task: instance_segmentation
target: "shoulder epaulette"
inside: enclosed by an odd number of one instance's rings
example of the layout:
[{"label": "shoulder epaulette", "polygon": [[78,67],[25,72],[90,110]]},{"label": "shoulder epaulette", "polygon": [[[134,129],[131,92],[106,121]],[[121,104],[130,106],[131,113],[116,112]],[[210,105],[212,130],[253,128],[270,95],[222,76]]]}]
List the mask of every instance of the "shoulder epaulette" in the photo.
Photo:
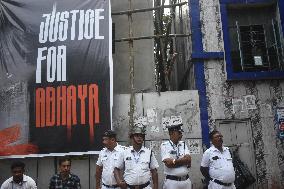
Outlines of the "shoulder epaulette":
[{"label": "shoulder epaulette", "polygon": [[168,141],[166,141],[161,144],[162,145],[166,145],[170,142]]}]

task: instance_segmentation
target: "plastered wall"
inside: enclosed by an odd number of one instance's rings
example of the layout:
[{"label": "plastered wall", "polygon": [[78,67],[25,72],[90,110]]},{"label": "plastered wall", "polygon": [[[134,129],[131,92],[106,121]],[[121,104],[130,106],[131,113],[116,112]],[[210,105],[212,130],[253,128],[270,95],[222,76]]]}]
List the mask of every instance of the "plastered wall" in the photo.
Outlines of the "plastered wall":
[{"label": "plastered wall", "polygon": [[[208,103],[209,125],[211,129],[215,127],[216,120],[242,120],[249,119],[251,122],[256,164],[257,187],[262,188],[271,188],[273,187],[284,188],[284,142],[277,137],[277,125],[275,120],[276,108],[283,107],[284,97],[284,81],[276,79],[274,80],[248,81],[227,81],[226,76],[226,63],[222,60],[206,60],[204,63],[205,67],[206,91],[206,95]],[[207,52],[220,52],[224,51],[220,17],[220,9],[218,0],[200,0],[199,4],[201,10],[200,15],[200,19],[203,38],[203,49]]]},{"label": "plastered wall", "polygon": [[[169,138],[167,129],[163,128],[163,119],[172,116],[181,116],[184,124],[183,127],[184,131],[183,138],[188,146],[192,156],[192,167],[190,171],[190,177],[193,184],[194,188],[202,188],[201,183],[201,174],[199,170],[201,158],[203,153],[202,148],[202,143],[200,121],[199,100],[197,91],[193,90],[189,91],[179,91],[163,92],[159,97],[158,93],[146,93],[144,94],[140,93],[135,96],[136,105],[134,116],[137,118],[142,116],[147,118],[146,141],[145,146],[153,149],[160,166],[158,170],[159,172],[159,181],[161,188],[164,177],[163,172],[163,163],[161,162],[160,151],[160,144]],[[128,132],[129,118],[128,120],[129,101],[130,95],[124,94],[120,95],[116,95],[114,100],[115,104],[113,117],[114,121],[113,126],[118,133],[118,140],[122,140],[126,145],[129,140]]]},{"label": "plastered wall", "polygon": [[[134,85],[137,90],[155,91],[154,58],[154,44],[153,39],[145,39],[141,40],[135,40],[133,43],[134,73]],[[113,54],[114,76],[114,93],[121,94],[130,93],[129,66],[129,58],[130,52],[129,43],[125,41],[126,42],[115,42],[115,50]],[[143,12],[132,14],[132,25],[131,29],[133,33],[133,37],[152,36],[154,32],[153,23],[153,15],[152,11],[148,12]],[[121,15],[113,15],[112,18],[114,24],[115,32],[115,39],[129,38],[129,24],[130,20],[127,14]],[[112,0],[112,13],[118,12],[125,11],[129,10],[128,0]],[[153,0],[132,0],[132,9],[144,9],[153,7]]]}]

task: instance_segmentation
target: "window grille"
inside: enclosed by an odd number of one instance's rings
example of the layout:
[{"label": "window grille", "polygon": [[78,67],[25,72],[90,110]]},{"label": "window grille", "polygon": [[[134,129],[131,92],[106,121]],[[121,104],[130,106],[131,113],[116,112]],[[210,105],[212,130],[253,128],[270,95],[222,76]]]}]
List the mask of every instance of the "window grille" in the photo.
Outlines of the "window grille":
[{"label": "window grille", "polygon": [[[280,19],[277,12],[276,4],[270,4],[257,7],[247,7],[242,9],[231,7],[228,8],[230,24],[229,29],[231,52],[231,59],[234,72],[245,72],[268,71],[280,71],[284,69],[283,34],[281,30]],[[269,14],[264,14],[269,11]],[[260,13],[262,16],[258,17]]]}]

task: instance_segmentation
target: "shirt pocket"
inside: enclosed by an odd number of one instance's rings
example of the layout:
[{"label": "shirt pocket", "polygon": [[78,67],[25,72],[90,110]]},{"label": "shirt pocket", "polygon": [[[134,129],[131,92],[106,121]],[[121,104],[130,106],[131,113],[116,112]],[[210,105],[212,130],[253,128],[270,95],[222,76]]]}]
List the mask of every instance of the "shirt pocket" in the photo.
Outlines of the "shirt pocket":
[{"label": "shirt pocket", "polygon": [[142,161],[141,164],[141,169],[144,170],[149,170],[149,161]]},{"label": "shirt pocket", "polygon": [[125,160],[125,169],[128,170],[133,168],[133,164],[132,160]]},{"label": "shirt pocket", "polygon": [[117,163],[119,158],[116,156],[111,159],[113,160],[109,162],[110,165],[114,167],[115,167],[116,163]]},{"label": "shirt pocket", "polygon": [[170,154],[170,158],[175,159],[178,157],[178,153],[177,150],[170,150],[168,153]]},{"label": "shirt pocket", "polygon": [[221,169],[222,167],[222,163],[220,158],[218,159],[213,159],[211,158],[212,163],[212,167],[215,169]]},{"label": "shirt pocket", "polygon": [[180,149],[182,150],[179,150],[178,155],[179,158],[184,157],[185,153],[184,149]]},{"label": "shirt pocket", "polygon": [[227,162],[228,167],[229,166],[233,166],[233,159],[231,158],[226,158]]},{"label": "shirt pocket", "polygon": [[114,158],[113,156],[113,161],[116,161],[114,162],[118,161],[119,158],[116,156]]},{"label": "shirt pocket", "polygon": [[102,156],[101,161],[104,166],[108,164],[107,163],[108,157],[106,156],[107,157],[103,157]]}]

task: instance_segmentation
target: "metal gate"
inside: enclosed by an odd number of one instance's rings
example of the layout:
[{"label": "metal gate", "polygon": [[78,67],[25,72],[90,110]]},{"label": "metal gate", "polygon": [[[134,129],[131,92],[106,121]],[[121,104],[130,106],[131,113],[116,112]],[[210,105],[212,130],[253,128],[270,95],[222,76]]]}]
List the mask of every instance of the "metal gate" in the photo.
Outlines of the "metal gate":
[{"label": "metal gate", "polygon": [[[251,125],[249,120],[217,120],[216,123],[216,129],[222,133],[223,137],[224,146],[228,147],[232,150],[237,150],[238,148],[238,153],[241,160],[247,165],[251,172],[254,176],[256,178],[255,156],[255,152],[253,144],[252,133]],[[248,189],[253,189],[256,187],[252,185],[252,186],[248,187]]]}]

